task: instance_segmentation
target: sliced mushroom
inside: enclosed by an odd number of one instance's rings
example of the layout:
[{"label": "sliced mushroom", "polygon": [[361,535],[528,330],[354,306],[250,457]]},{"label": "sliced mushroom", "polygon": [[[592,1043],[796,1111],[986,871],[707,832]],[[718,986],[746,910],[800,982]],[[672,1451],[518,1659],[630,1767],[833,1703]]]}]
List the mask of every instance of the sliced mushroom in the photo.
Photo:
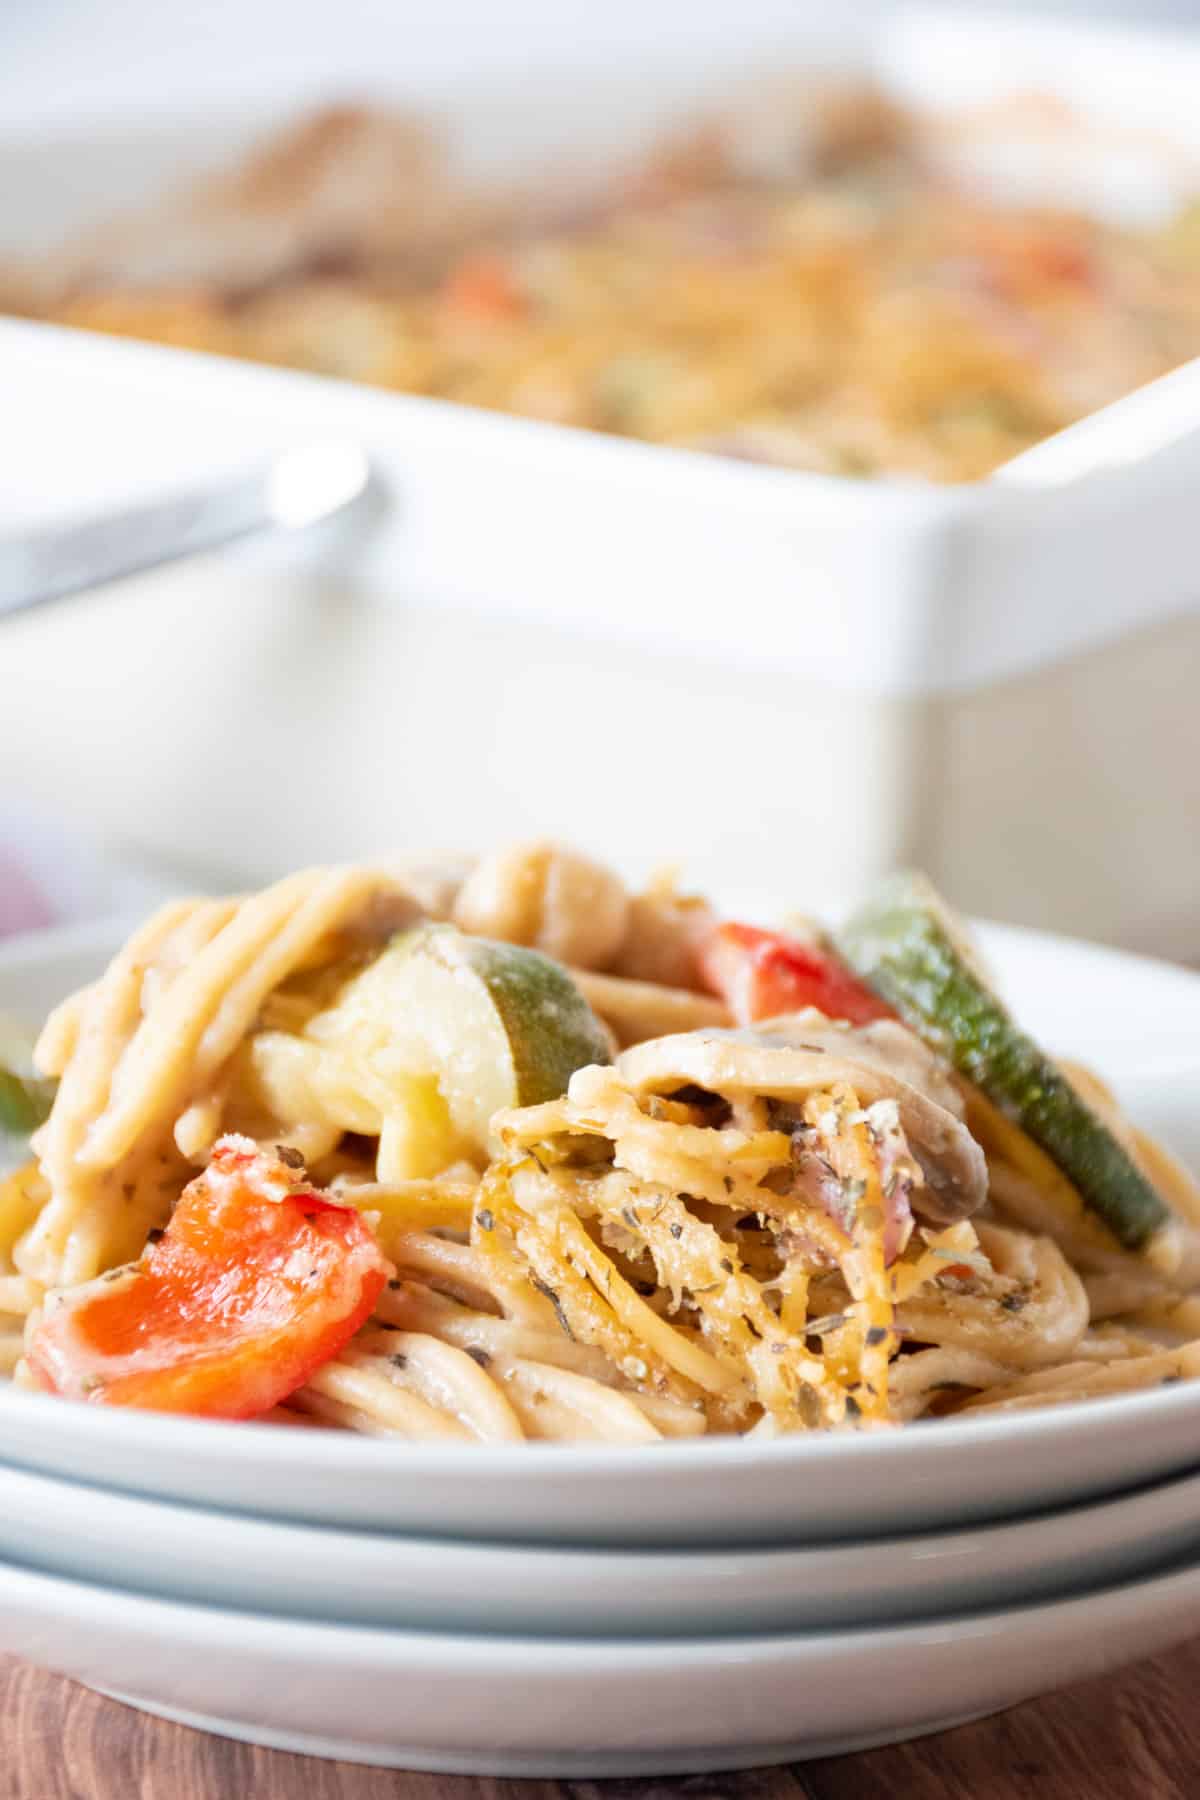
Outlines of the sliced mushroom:
[{"label": "sliced mushroom", "polygon": [[812,1008],[762,1022],[758,1028],[767,1038],[776,1038],[789,1045],[817,1046],[838,1055],[852,1055],[854,1059],[901,1080],[961,1121],[966,1117],[962,1091],[950,1067],[900,1021],[887,1019],[856,1027],[830,1020]]},{"label": "sliced mushroom", "polygon": [[904,1026],[888,1022],[857,1029],[832,1024],[817,1013],[792,1015],[762,1028],[700,1031],[656,1039],[625,1051],[616,1063],[619,1076],[638,1093],[666,1095],[683,1086],[693,1086],[725,1096],[752,1095],[797,1105],[810,1093],[840,1082],[852,1087],[865,1107],[889,1097],[898,1103],[905,1136],[924,1173],[926,1185],[913,1196],[916,1210],[934,1223],[949,1224],[975,1213],[987,1199],[986,1157],[958,1115],[962,1105],[948,1075]]}]

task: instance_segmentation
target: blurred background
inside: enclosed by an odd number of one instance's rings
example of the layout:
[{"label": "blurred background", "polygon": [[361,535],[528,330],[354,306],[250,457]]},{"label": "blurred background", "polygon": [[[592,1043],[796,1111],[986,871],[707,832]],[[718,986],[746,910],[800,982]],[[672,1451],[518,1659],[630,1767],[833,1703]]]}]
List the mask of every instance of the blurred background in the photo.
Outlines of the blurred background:
[{"label": "blurred background", "polygon": [[[335,8],[320,0],[176,0],[168,8],[147,0],[7,0],[0,12],[3,105],[7,118],[61,116],[145,101],[147,79],[174,82],[218,95],[286,82],[306,83],[346,77],[377,82],[381,59],[422,79],[456,78],[463,69],[522,72],[561,62],[565,45],[582,64],[645,45],[640,8],[624,0],[598,8],[582,0],[508,0],[502,8],[483,0],[449,0],[437,9],[436,30],[428,8],[413,0],[344,0]],[[1155,22],[1188,26],[1200,17],[1195,0],[1010,0],[1002,9],[989,0],[958,0],[957,10],[1022,12],[1083,22]],[[654,0],[654,31],[662,41],[729,43],[733,0]],[[823,16],[841,10],[822,0],[769,0],[753,10],[784,28],[803,12],[819,27]],[[867,14],[884,9],[867,1],[853,10]]]},{"label": "blurred background", "polygon": [[[904,7],[726,1],[445,0],[437,9],[385,1],[11,0],[0,9],[0,307],[71,332],[49,340],[28,323],[0,333],[0,537],[207,479],[303,436],[360,438],[381,462],[387,503],[303,540],[241,549],[0,622],[0,747],[11,775],[0,816],[11,900],[0,927],[132,904],[168,885],[263,878],[292,863],[545,833],[577,841],[638,871],[674,861],[698,884],[834,911],[886,865],[922,861],[971,911],[1200,959],[1200,635],[1187,545],[1200,442],[1200,393],[1185,383],[1165,410],[1139,410],[1116,452],[1102,439],[981,486],[970,478],[1200,351],[1200,234],[1193,217],[1200,3],[1094,0],[920,9],[921,30],[884,54]],[[979,215],[961,210],[935,261],[940,295],[971,290],[971,344],[934,325],[870,340],[888,379],[914,361],[975,384],[946,439],[883,440],[843,410],[818,447],[761,407],[752,432],[601,425],[604,438],[554,428],[597,420],[465,382],[484,327],[457,317],[454,366],[372,361],[382,287],[349,303],[346,242],[317,246],[302,325],[288,283],[310,203],[359,246],[400,190],[424,261],[405,270],[403,352],[421,339],[408,294],[427,278],[468,308],[481,304],[475,242],[527,241],[508,212],[516,186],[548,178],[539,241],[571,229],[568,170],[594,205],[602,166],[654,173],[636,192],[641,245],[686,221],[746,248],[746,216],[705,210],[713,141],[683,130],[693,112],[767,65],[878,76],[881,56],[909,103],[984,110],[981,135],[958,123],[937,142],[976,183],[1001,171],[1003,207],[1030,207],[1044,172],[1058,224],[1036,224],[1039,290],[1024,313],[994,271],[1029,280],[1029,241],[989,215],[986,296],[979,298]],[[895,185],[896,146],[860,111],[849,135],[871,166],[854,187],[841,164],[845,122],[798,86],[783,112],[740,114],[747,167],[802,194],[784,232],[793,246],[836,206],[872,220]],[[255,146],[331,102],[362,101],[449,126],[453,181],[420,144],[339,127],[339,146],[282,206],[262,202],[287,160],[177,207],[198,173],[244,167]],[[1028,354],[1031,316],[1044,341],[1070,351],[1072,405],[1060,412],[1012,385],[983,422],[975,389]],[[620,382],[642,372],[627,337],[664,291],[663,274],[622,288]],[[1055,107],[995,125],[1007,66],[1014,98],[1076,108],[1097,136],[1069,146]],[[340,376],[485,404],[486,416],[365,394]],[[742,336],[792,335],[775,287],[758,286]],[[215,370],[129,345],[141,337],[247,359]],[[699,286],[688,276],[668,330],[685,341]],[[504,190],[481,225],[457,180]],[[1117,199],[1119,240],[1085,222]],[[265,295],[270,330],[235,338]],[[570,283],[542,246],[536,279]],[[260,359],[316,372],[322,381],[254,368]],[[1087,265],[1087,312],[1064,295]],[[683,147],[653,161],[658,125]],[[1137,54],[1110,31],[1145,28]]]},{"label": "blurred background", "polygon": [[[455,77],[464,66],[523,72],[560,59],[565,42],[583,63],[644,42],[638,8],[624,0],[598,8],[582,0],[510,0],[501,8],[482,0],[449,0],[437,10],[437,28],[419,0],[345,0],[335,8],[320,0],[180,0],[166,8],[147,0],[7,0],[0,13],[5,113],[12,117],[144,101],[146,78],[206,84],[214,94],[287,80],[378,76],[381,56],[424,77]],[[1199,16],[1193,0],[1013,0],[1001,10],[1078,20],[1193,24]],[[727,0],[654,0],[655,35],[729,43],[730,16],[738,9]],[[801,11],[816,20],[838,9],[816,0],[774,0],[753,10],[785,27]],[[958,10],[998,11],[983,0],[959,0]]]}]

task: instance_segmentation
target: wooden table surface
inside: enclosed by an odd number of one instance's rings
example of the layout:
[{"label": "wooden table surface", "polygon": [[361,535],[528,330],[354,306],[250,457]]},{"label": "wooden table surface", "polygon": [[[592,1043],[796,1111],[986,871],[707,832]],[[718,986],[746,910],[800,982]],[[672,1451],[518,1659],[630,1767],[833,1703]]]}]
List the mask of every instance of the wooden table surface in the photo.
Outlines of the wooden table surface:
[{"label": "wooden table surface", "polygon": [[1181,1649],[1125,1672],[937,1736],[864,1754],[739,1775],[601,1782],[503,1781],[410,1774],[321,1761],[253,1748],[157,1721],[10,1659],[0,1659],[0,1800],[619,1800],[626,1795],[665,1800],[1031,1800],[1196,1800],[1200,1785],[1200,1637]]}]

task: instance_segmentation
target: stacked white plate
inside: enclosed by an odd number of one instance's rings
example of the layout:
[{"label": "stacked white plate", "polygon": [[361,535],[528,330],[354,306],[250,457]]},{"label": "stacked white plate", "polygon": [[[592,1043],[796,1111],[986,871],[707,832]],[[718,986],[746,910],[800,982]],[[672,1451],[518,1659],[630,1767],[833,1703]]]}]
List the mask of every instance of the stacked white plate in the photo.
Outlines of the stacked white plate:
[{"label": "stacked white plate", "polygon": [[[0,1393],[0,1646],[157,1712],[261,1743],[399,1766],[516,1775],[650,1774],[789,1760],[932,1730],[1167,1647],[1200,1629],[1200,1383],[1084,1405],[923,1425],[895,1433],[763,1443],[705,1439],[637,1449],[410,1447],[338,1433],[211,1423],[77,1406],[15,1392]],[[1200,1063],[1200,979],[1147,962],[1007,931],[988,938],[1013,1002],[1037,1031],[1102,1067],[1145,1121],[1195,1160]],[[99,962],[110,943],[78,936],[0,953],[0,1010],[36,1015]]]}]

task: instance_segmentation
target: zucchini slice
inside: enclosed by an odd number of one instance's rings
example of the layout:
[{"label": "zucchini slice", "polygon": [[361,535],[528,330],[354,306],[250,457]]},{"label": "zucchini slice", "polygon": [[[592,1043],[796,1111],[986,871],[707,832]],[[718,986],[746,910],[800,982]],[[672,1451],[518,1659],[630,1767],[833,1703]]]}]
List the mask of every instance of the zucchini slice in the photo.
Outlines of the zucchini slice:
[{"label": "zucchini slice", "polygon": [[[272,1104],[271,1072],[278,1067],[293,1095],[298,1074],[306,1082],[313,1116],[332,1119],[345,1130],[381,1132],[380,1179],[420,1179],[437,1173],[462,1157],[481,1163],[489,1154],[491,1118],[499,1111],[558,1098],[578,1067],[611,1061],[608,1040],[597,1018],[565,969],[535,950],[467,935],[450,924],[425,923],[403,934],[343,989],[334,1006],[310,1020],[302,1039],[267,1044],[255,1072],[259,1092]],[[281,1048],[289,1053],[288,1069],[279,1062]]]},{"label": "zucchini slice", "polygon": [[0,1064],[0,1133],[26,1138],[45,1120],[50,1111],[57,1083],[38,1078],[19,1075]]},{"label": "zucchini slice", "polygon": [[32,1060],[33,1038],[18,1021],[6,1015],[0,1015],[0,1136],[24,1141],[49,1115],[57,1089],[57,1081],[41,1078],[36,1074]]},{"label": "zucchini slice", "polygon": [[844,927],[837,941],[844,956],[908,1024],[1048,1154],[1096,1216],[1126,1249],[1142,1250],[1171,1217],[1163,1199],[1117,1139],[1046,1054],[1015,1023],[980,972],[976,956],[958,923],[924,876],[906,872],[890,877]]}]

